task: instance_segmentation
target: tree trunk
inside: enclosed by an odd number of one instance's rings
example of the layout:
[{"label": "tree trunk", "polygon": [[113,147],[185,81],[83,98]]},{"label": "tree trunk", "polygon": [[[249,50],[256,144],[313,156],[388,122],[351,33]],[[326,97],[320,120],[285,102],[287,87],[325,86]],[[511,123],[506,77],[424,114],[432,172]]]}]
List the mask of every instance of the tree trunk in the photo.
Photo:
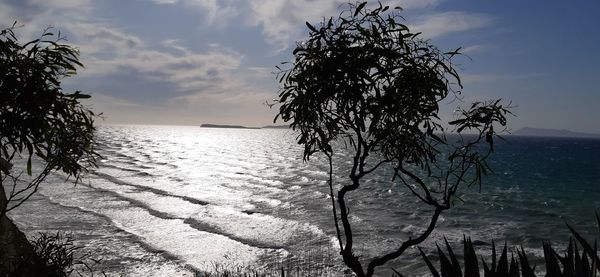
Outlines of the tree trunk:
[{"label": "tree trunk", "polygon": [[[0,276],[10,276],[12,271],[14,273],[15,266],[18,261],[31,259],[33,251],[33,248],[25,236],[5,214],[0,219]],[[0,180],[0,207],[5,207],[7,200],[4,188]]]}]

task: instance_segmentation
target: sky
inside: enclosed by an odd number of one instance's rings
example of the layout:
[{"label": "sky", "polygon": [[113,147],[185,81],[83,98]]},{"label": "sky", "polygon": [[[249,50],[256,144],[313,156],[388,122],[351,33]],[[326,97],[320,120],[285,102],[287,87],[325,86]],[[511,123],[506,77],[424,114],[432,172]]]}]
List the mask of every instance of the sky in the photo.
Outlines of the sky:
[{"label": "sky", "polygon": [[[93,96],[86,104],[102,115],[101,124],[134,124],[197,125],[208,123],[259,126],[271,124],[277,111],[264,104],[276,97],[279,85],[273,72],[279,63],[292,60],[295,43],[307,37],[306,21],[317,24],[325,17],[338,15],[342,0],[0,0],[0,26],[5,27],[18,20],[17,34],[22,41],[39,36],[43,29],[50,26],[62,33],[70,44],[78,48],[85,68],[79,70],[79,75],[63,80],[63,88],[67,91],[80,90]],[[552,128],[594,133],[600,133],[600,41],[600,1],[521,1],[439,0],[390,0],[382,3],[392,6],[402,6],[406,25],[443,50],[453,50],[461,46],[465,55],[457,60],[463,82],[463,101],[447,101],[446,117],[452,117],[451,112],[456,106],[478,101],[500,98],[512,103],[515,116],[510,118],[510,129],[515,130],[524,127]]]}]

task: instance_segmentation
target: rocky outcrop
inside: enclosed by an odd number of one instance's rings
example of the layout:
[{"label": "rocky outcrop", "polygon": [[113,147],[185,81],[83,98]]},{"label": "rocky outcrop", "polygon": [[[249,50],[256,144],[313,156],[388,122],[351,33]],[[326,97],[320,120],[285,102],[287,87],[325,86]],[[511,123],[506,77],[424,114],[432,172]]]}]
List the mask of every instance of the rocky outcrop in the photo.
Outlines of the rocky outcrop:
[{"label": "rocky outcrop", "polygon": [[25,236],[15,225],[10,219],[5,216],[0,220],[0,276],[11,276],[19,263],[23,261],[27,261],[31,259],[33,252],[33,248]]},{"label": "rocky outcrop", "polygon": [[[26,261],[31,259],[33,254],[33,248],[26,237],[5,214],[0,220],[0,276],[13,276],[15,270],[20,261]],[[6,198],[3,186],[0,183],[0,207],[4,206],[6,202]]]}]

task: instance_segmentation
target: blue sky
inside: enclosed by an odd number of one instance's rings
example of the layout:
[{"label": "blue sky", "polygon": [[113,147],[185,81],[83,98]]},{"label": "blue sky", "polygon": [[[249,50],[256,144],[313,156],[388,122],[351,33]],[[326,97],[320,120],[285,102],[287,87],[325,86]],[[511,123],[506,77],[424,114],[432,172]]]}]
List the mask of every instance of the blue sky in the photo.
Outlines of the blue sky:
[{"label": "blue sky", "polygon": [[[276,96],[278,85],[272,71],[280,62],[290,60],[295,42],[306,37],[305,21],[316,23],[322,18],[337,14],[341,0],[0,0],[0,25],[7,26],[15,20],[24,25],[17,32],[24,40],[39,35],[43,27],[52,26],[64,33],[71,44],[79,47],[85,68],[76,77],[65,80],[64,85],[67,90],[79,89],[93,95],[89,103],[95,111],[104,113],[105,123],[198,125],[202,123],[242,124],[259,126],[270,124],[276,112],[263,104]],[[406,23],[442,49],[463,48],[467,56],[458,60],[464,85],[464,102],[501,98],[513,101],[516,117],[511,119],[511,128],[530,127],[569,129],[577,131],[600,133],[600,56],[598,52],[600,40],[600,1],[492,1],[458,0],[394,0],[383,3],[403,6]],[[460,103],[452,102],[446,110],[450,111]]]}]

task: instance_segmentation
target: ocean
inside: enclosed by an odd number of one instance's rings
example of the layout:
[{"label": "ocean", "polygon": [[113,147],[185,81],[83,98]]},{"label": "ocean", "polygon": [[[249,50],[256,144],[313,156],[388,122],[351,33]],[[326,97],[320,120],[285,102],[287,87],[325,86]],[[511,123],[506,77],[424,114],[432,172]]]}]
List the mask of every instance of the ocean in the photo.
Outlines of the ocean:
[{"label": "ocean", "polygon": [[[39,232],[63,231],[72,235],[80,247],[79,255],[102,260],[95,269],[111,276],[193,276],[194,272],[211,271],[218,267],[247,267],[259,269],[320,264],[319,274],[337,276],[345,271],[338,253],[327,185],[327,162],[317,155],[308,162],[302,162],[302,147],[295,142],[296,135],[292,130],[203,128],[191,126],[100,126],[98,130],[99,151],[102,157],[98,165],[77,184],[59,174],[51,175],[32,199],[9,214],[28,236],[34,236]],[[490,252],[490,242],[523,247],[532,257],[541,257],[542,240],[551,240],[560,250],[569,240],[568,222],[585,236],[592,237],[596,229],[594,215],[600,206],[600,140],[585,139],[509,137],[498,142],[490,164],[495,172],[485,178],[481,188],[465,188],[462,202],[443,214],[435,231],[421,246],[426,253],[434,253],[436,243],[443,243],[444,237],[460,250],[464,235],[478,243],[476,250],[483,255]],[[393,249],[410,236],[424,230],[431,213],[401,185],[391,181],[389,170],[380,170],[366,177],[360,189],[350,195],[349,206],[355,241],[355,252],[364,261]],[[401,258],[378,271],[378,276],[390,276],[388,267],[414,275],[425,274],[426,268],[414,247]],[[338,188],[347,180],[344,173],[352,163],[350,157],[341,152],[334,159],[335,183]]]}]

